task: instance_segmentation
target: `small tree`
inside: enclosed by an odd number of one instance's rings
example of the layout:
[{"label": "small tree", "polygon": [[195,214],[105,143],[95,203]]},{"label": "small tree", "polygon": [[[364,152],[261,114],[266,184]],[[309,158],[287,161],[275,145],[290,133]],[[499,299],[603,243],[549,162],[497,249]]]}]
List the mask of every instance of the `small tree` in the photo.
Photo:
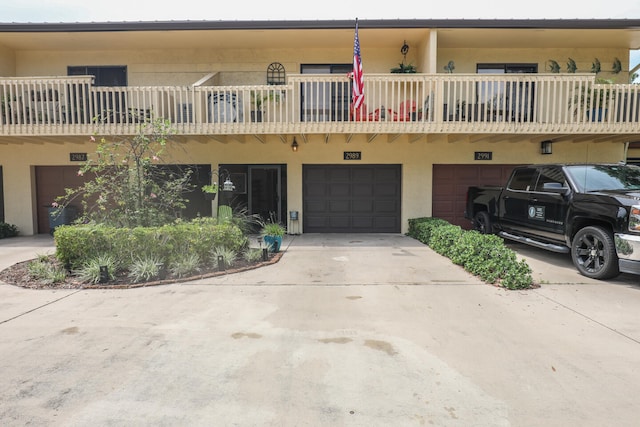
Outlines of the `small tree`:
[{"label": "small tree", "polygon": [[186,193],[193,191],[194,185],[190,184],[191,169],[173,170],[162,163],[173,131],[168,120],[155,119],[141,125],[137,134],[130,137],[113,137],[113,139],[91,137],[91,141],[96,143],[95,158],[91,156],[78,171],[78,175],[90,177],[82,186],[74,189],[66,189],[66,194],[58,199],[58,204],[63,207],[80,198],[83,209],[82,221],[89,221],[119,227],[152,226],[162,225],[178,217],[188,201],[185,197]]}]

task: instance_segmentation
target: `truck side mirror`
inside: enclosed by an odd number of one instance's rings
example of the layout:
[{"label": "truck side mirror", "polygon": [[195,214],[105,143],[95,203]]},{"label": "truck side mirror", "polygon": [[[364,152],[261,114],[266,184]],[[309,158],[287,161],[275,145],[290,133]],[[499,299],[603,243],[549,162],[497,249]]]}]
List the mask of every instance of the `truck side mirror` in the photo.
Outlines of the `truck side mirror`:
[{"label": "truck side mirror", "polygon": [[567,194],[569,190],[569,188],[564,186],[560,183],[554,182],[543,183],[543,190],[544,192],[548,192],[560,194]]}]

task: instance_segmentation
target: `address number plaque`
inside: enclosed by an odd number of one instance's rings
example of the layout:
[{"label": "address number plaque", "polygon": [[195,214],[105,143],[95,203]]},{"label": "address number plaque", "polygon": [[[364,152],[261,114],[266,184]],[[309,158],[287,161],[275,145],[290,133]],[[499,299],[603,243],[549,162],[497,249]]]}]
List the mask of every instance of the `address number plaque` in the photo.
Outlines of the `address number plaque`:
[{"label": "address number plaque", "polygon": [[75,162],[80,162],[87,161],[87,153],[70,153],[70,161]]},{"label": "address number plaque", "polygon": [[483,160],[492,160],[492,152],[488,151],[477,151],[479,152],[475,152],[474,159],[474,160],[478,161],[478,160],[482,161]]}]

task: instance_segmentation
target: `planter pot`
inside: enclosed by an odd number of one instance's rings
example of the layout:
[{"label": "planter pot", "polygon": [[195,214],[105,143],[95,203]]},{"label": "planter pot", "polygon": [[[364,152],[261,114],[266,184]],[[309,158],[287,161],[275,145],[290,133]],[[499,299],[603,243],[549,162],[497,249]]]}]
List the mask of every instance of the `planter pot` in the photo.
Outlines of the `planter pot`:
[{"label": "planter pot", "polygon": [[204,196],[205,200],[211,201],[215,200],[216,196],[217,193],[204,193]]},{"label": "planter pot", "polygon": [[589,121],[594,122],[602,122],[605,117],[606,117],[608,110],[609,109],[605,109],[600,108],[596,109],[592,109],[592,110],[587,112]]},{"label": "planter pot", "polygon": [[280,249],[282,242],[282,237],[280,236],[264,236],[263,240],[270,252],[276,253],[280,251]]},{"label": "planter pot", "polygon": [[55,228],[61,225],[67,225],[72,223],[77,217],[77,209],[72,206],[68,206],[63,208],[59,208],[49,207],[48,210],[49,220],[50,234],[53,235]]},{"label": "planter pot", "polygon": [[254,110],[256,111],[251,111],[251,121],[254,122],[262,122],[262,111],[260,110]]}]

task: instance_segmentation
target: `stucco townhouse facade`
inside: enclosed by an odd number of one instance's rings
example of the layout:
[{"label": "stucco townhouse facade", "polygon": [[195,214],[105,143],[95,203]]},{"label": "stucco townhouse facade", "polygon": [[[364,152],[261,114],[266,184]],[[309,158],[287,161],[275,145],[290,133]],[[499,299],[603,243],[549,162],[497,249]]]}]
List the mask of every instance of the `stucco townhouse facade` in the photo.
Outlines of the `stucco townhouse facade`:
[{"label": "stucco townhouse facade", "polygon": [[49,232],[48,209],[55,197],[84,179],[77,174],[80,164],[96,152],[92,134],[111,138],[133,136],[144,121],[159,118],[171,121],[175,144],[167,164],[193,167],[197,184],[230,179],[236,188],[209,202],[199,190],[191,194],[187,215],[216,215],[218,203],[247,207],[248,212],[271,216],[288,226],[290,232],[406,232],[408,218],[434,215],[468,227],[463,217],[466,187],[470,185],[503,183],[513,166],[530,163],[637,161],[640,157],[640,94],[638,85],[630,84],[629,50],[640,48],[640,20],[360,20],[358,32],[364,75],[364,104],[355,111],[351,104],[355,25],[355,21],[198,21],[81,23],[0,23],[0,220],[17,225],[23,235]]}]

